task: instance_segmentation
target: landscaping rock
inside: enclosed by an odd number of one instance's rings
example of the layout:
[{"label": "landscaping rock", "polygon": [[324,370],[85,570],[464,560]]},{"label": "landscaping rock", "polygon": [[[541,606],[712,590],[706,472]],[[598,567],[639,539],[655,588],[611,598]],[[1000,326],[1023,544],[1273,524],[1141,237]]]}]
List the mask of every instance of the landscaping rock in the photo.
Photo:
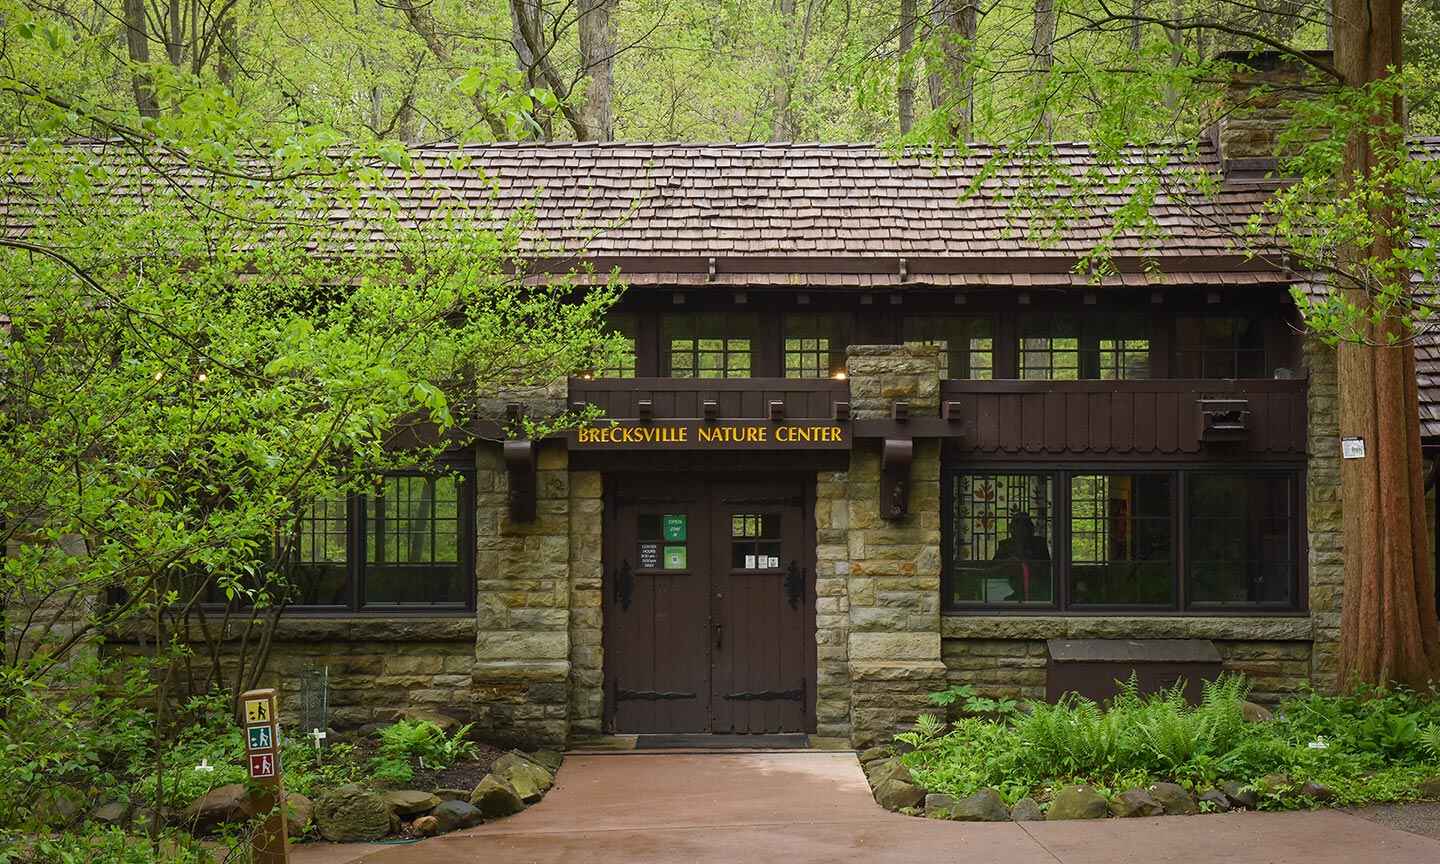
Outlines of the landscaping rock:
[{"label": "landscaping rock", "polygon": [[452,788],[442,788],[436,790],[434,794],[443,802],[448,801],[464,801],[468,803],[471,794],[471,790]]},{"label": "landscaping rock", "polygon": [[558,751],[552,750],[538,750],[528,755],[529,759],[547,769],[552,775],[557,773],[563,762],[563,754]]},{"label": "landscaping rock", "polygon": [[181,815],[182,825],[198,835],[210,833],[221,824],[245,821],[256,815],[257,809],[244,784],[228,784],[213,789],[189,805]]},{"label": "landscaping rock", "polygon": [[393,716],[395,721],[404,720],[414,722],[428,721],[435,724],[447,735],[459,728],[461,722],[457,719],[448,715],[433,711],[417,708],[405,708],[394,711]]},{"label": "landscaping rock", "polygon": [[1237,781],[1225,781],[1220,784],[1220,789],[1230,801],[1232,807],[1240,807],[1250,810],[1258,809],[1258,795],[1254,789]]},{"label": "landscaping rock", "polygon": [[1076,819],[1088,819],[1103,818],[1109,814],[1108,805],[1104,797],[1087,785],[1061,787],[1055,794],[1046,817],[1050,821]]},{"label": "landscaping rock", "polygon": [[917,807],[924,801],[926,794],[924,789],[911,783],[896,779],[886,779],[874,787],[874,797],[881,806],[889,810],[897,812],[903,808]]},{"label": "landscaping rock", "polygon": [[972,795],[958,802],[953,809],[950,819],[957,821],[984,822],[995,822],[1010,821],[1010,814],[998,792],[989,788],[983,788]]},{"label": "landscaping rock", "polygon": [[434,836],[441,833],[440,823],[436,816],[430,815],[418,817],[411,825],[411,831],[418,836],[427,837]]},{"label": "landscaping rock", "polygon": [[1270,722],[1273,718],[1273,713],[1267,708],[1256,703],[1247,701],[1242,703],[1241,707],[1243,719],[1248,723],[1259,723]]},{"label": "landscaping rock", "polygon": [[447,833],[451,831],[474,827],[482,823],[484,818],[481,812],[467,801],[455,800],[441,802],[426,818],[436,820],[437,826],[437,833]]},{"label": "landscaping rock", "polygon": [[1109,811],[1117,817],[1128,818],[1158,816],[1164,814],[1164,809],[1160,802],[1148,792],[1142,789],[1134,788],[1121,793],[1109,803]]},{"label": "landscaping rock", "polygon": [[1440,776],[1425,779],[1418,784],[1417,791],[1422,798],[1431,799],[1440,799]]},{"label": "landscaping rock", "polygon": [[129,806],[125,803],[117,801],[111,801],[103,804],[91,811],[89,818],[92,822],[107,826],[122,826],[127,823],[130,812]]},{"label": "landscaping rock", "polygon": [[1039,804],[1028,796],[1020,799],[1011,810],[1010,815],[1011,820],[1015,822],[1036,821],[1044,821],[1046,817]]},{"label": "landscaping rock", "polygon": [[441,803],[441,799],[434,794],[417,790],[395,790],[382,793],[382,797],[395,813],[401,817],[411,817],[429,812]]},{"label": "landscaping rock", "polygon": [[289,837],[298,837],[304,834],[312,825],[314,817],[314,803],[307,797],[295,792],[285,792],[285,816]]},{"label": "landscaping rock", "polygon": [[1229,812],[1232,808],[1231,801],[1228,795],[1221,790],[1212,788],[1207,790],[1200,795],[1198,800],[1203,809],[1207,809],[1202,805],[1209,805],[1208,810],[1216,812]]},{"label": "landscaping rock", "polygon": [[507,782],[525,803],[535,803],[553,786],[553,775],[545,768],[517,751],[513,751],[500,757],[491,768],[491,773]]},{"label": "landscaping rock", "polygon": [[1293,780],[1285,773],[1272,773],[1264,776],[1254,784],[1257,793],[1264,794],[1285,794],[1294,790],[1295,785]]},{"label": "landscaping rock", "polygon": [[1328,803],[1333,801],[1335,797],[1335,793],[1328,787],[1322,784],[1311,781],[1303,784],[1297,792],[1302,797],[1314,800],[1319,803]]},{"label": "landscaping rock", "polygon": [[868,766],[865,773],[872,788],[887,780],[895,779],[906,783],[913,784],[913,779],[904,764],[897,757],[873,762]]},{"label": "landscaping rock", "polygon": [[484,777],[471,793],[470,804],[477,808],[485,819],[493,819],[515,814],[525,807],[523,799],[507,781],[491,773]]},{"label": "landscaping rock", "polygon": [[954,797],[943,793],[930,793],[925,796],[924,803],[924,814],[927,818],[940,819],[949,819],[951,813],[958,802]]},{"label": "landscaping rock", "polygon": [[1149,793],[1161,806],[1165,815],[1196,815],[1199,811],[1198,806],[1194,797],[1189,791],[1177,784],[1163,782],[1152,785],[1149,789]]},{"label": "landscaping rock", "polygon": [[356,731],[357,735],[361,737],[377,737],[381,731],[395,724],[390,721],[378,721],[361,725]]},{"label": "landscaping rock", "polygon": [[866,766],[873,762],[893,757],[894,753],[893,749],[887,746],[877,746],[860,751],[857,755],[858,760],[862,766]]},{"label": "landscaping rock", "polygon": [[391,831],[394,817],[389,806],[383,797],[356,784],[347,784],[320,794],[315,802],[314,809],[315,822],[322,837],[330,842],[363,842],[381,839]]}]

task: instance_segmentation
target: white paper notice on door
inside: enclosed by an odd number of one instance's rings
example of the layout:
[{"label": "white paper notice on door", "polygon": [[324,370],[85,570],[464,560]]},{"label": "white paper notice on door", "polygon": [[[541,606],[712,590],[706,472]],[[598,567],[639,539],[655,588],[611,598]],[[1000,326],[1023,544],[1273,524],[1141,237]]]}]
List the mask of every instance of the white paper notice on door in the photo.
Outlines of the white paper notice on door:
[{"label": "white paper notice on door", "polygon": [[745,556],[745,569],[756,569],[757,565],[757,559],[756,555],[751,554]]}]

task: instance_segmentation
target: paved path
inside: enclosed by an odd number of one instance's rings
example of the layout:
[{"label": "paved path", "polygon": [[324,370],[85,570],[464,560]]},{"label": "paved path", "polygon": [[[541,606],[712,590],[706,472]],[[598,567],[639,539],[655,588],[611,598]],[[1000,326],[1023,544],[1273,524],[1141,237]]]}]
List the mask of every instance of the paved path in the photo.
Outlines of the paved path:
[{"label": "paved path", "polygon": [[568,756],[553,791],[541,803],[508,820],[407,846],[299,849],[295,864],[352,861],[368,864],[700,864],[838,864],[844,862],[952,862],[968,864],[1175,864],[1198,862],[1248,864],[1440,864],[1440,842],[1337,811],[1267,814],[1258,813],[1084,822],[976,824],[924,820],[887,813],[874,804],[854,757],[849,753],[785,752],[756,754],[636,753]]}]

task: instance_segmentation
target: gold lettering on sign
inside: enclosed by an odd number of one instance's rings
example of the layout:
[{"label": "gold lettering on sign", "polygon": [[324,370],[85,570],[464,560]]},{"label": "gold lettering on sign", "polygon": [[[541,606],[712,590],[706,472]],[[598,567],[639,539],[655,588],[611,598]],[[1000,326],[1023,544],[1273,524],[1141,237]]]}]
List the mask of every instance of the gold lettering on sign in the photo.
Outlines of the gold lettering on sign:
[{"label": "gold lettering on sign", "polygon": [[[694,445],[794,445],[844,444],[844,429],[834,425],[773,425],[757,423],[753,425],[722,425],[700,424],[694,426]],[[575,430],[575,443],[582,446],[667,445],[691,445],[691,425],[648,425],[585,426]]]}]

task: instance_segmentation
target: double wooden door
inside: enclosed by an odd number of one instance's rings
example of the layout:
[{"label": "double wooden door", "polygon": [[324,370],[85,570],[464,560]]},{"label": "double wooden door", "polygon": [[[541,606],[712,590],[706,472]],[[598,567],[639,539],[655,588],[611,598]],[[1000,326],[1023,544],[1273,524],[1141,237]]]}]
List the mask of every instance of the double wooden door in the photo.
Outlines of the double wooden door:
[{"label": "double wooden door", "polygon": [[619,733],[772,733],[813,731],[815,670],[813,516],[809,500],[814,480],[781,478],[752,481],[668,474],[664,477],[611,477],[607,507],[604,598],[606,719],[610,730]]}]

